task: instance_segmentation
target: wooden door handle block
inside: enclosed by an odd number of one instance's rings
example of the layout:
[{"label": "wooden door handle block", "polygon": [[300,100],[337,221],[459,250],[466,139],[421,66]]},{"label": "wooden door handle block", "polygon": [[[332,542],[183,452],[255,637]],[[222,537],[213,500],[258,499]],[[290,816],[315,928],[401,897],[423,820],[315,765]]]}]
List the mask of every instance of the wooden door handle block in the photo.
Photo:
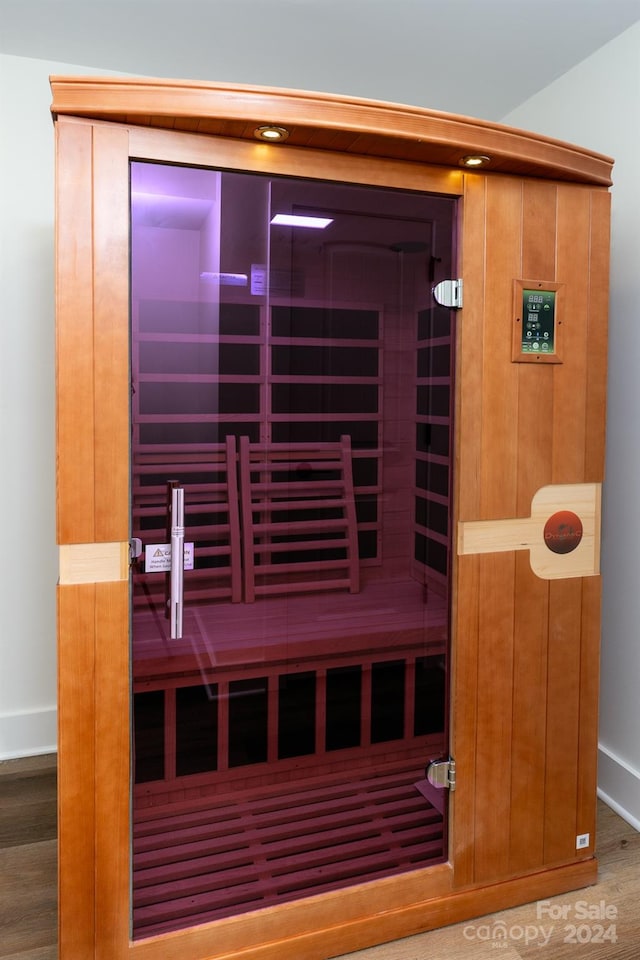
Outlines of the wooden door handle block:
[{"label": "wooden door handle block", "polygon": [[595,576],[599,574],[600,553],[601,483],[550,485],[538,489],[532,500],[530,516],[522,518],[470,521],[459,521],[457,551],[461,555],[528,550],[532,571],[542,579],[561,579],[574,577]]}]

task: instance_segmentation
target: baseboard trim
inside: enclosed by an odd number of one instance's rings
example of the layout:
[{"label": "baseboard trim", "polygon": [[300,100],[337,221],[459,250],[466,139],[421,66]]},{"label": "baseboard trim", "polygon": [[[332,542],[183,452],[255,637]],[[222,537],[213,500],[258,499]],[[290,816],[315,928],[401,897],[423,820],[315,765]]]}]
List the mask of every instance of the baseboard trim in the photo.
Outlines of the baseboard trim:
[{"label": "baseboard trim", "polygon": [[598,753],[598,797],[636,830],[640,832],[640,772],[608,748],[600,743]]},{"label": "baseboard trim", "polygon": [[57,711],[55,707],[0,715],[0,761],[55,753],[57,749]]}]

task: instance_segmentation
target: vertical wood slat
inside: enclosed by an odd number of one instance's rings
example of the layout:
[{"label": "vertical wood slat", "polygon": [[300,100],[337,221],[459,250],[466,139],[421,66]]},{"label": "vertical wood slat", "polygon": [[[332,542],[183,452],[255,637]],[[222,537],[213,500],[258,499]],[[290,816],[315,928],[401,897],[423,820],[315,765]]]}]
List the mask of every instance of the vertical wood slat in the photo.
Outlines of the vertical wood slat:
[{"label": "vertical wood slat", "polygon": [[480,486],[477,482],[480,470],[483,413],[482,366],[478,361],[478,350],[482,340],[485,322],[484,310],[485,288],[485,235],[487,178],[466,174],[461,223],[461,271],[467,285],[473,288],[474,296],[467,298],[460,320],[456,325],[456,366],[455,389],[456,427],[453,440],[455,448],[454,470],[455,512],[459,520],[480,519]]},{"label": "vertical wood slat", "polygon": [[591,842],[582,852],[587,855],[592,855],[594,850],[596,823],[596,808],[598,737],[598,714],[600,661],[601,577],[585,579],[583,586],[581,619],[582,629],[582,642],[580,654],[580,694],[578,754],[579,758],[577,792],[576,835],[589,833]]},{"label": "vertical wood slat", "polygon": [[476,807],[474,837],[474,869],[476,882],[486,882],[509,874],[513,727],[513,647],[515,556],[511,554],[493,554],[480,559],[479,645],[478,676]]},{"label": "vertical wood slat", "polygon": [[[129,339],[128,240],[129,236],[128,157],[128,133],[125,128],[96,126],[93,137],[93,305],[94,421],[94,537],[96,541],[126,541],[129,536]],[[96,960],[114,960],[125,955],[129,922],[129,841],[130,717],[128,611],[129,597],[128,582],[99,584],[96,588],[96,903],[112,902],[109,913],[98,907],[96,914]]]},{"label": "vertical wood slat", "polygon": [[230,530],[231,596],[232,602],[240,602],[242,593],[242,574],[240,561],[241,553],[241,542],[238,494],[238,456],[235,435],[228,434],[225,442],[226,458],[226,480],[228,499],[229,521]]},{"label": "vertical wood slat", "polygon": [[516,557],[516,596],[528,598],[526,604],[516,602],[514,626],[513,710],[510,846],[509,872],[514,874],[542,867],[544,860],[544,820],[547,783],[545,767],[547,667],[549,607],[549,582],[538,579],[531,570],[528,556],[519,553]]},{"label": "vertical wood slat", "polygon": [[[587,331],[589,276],[590,191],[559,185],[558,190],[557,277],[565,283],[563,302],[562,364],[554,370],[554,404],[551,481],[556,483],[583,482],[585,478],[585,450],[588,433],[586,396],[588,354]],[[553,581],[550,586],[547,715],[545,830],[544,855],[546,863],[558,863],[575,856],[580,700],[581,696],[580,675],[582,580]]]},{"label": "vertical wood slat", "polygon": [[[586,421],[585,482],[602,482],[604,475],[607,359],[607,327],[609,284],[610,211],[611,197],[607,191],[591,190],[590,195],[589,313],[586,332],[589,354],[587,374]],[[580,671],[579,757],[576,834],[590,833],[590,845],[584,852],[590,855],[593,851],[596,816],[595,801],[597,782],[598,710],[600,667],[601,577],[584,581],[582,600],[582,641]]]},{"label": "vertical wood slat", "polygon": [[[559,238],[558,259],[573,282],[566,306],[568,328],[565,332],[565,349],[569,348],[563,378],[558,385],[558,406],[565,414],[563,421],[557,422],[554,435],[554,478],[564,480],[567,459],[574,474],[601,480],[604,455],[604,380],[606,373],[605,330],[599,321],[606,312],[604,298],[607,287],[596,274],[601,271],[603,261],[601,232],[608,233],[608,195],[602,194],[604,200],[594,200],[595,191],[570,191],[565,187],[561,210],[565,216],[565,231]],[[597,727],[597,699],[598,661],[594,635],[599,635],[599,600],[590,600],[592,594],[599,595],[599,581],[583,581],[581,594],[571,582],[554,584],[555,609],[554,622],[562,624],[564,610],[573,610],[573,621],[566,629],[571,647],[555,654],[564,675],[550,695],[549,717],[559,734],[548,743],[547,755],[549,776],[554,772],[554,785],[559,795],[573,802],[573,811],[561,819],[557,813],[551,814],[545,844],[545,856],[550,863],[575,856],[575,837],[577,833],[593,832],[583,824],[593,824],[595,815],[595,746],[592,757],[583,756],[580,742],[595,742]],[[571,448],[563,457],[563,440],[571,436]],[[589,609],[595,618],[589,621],[580,613]],[[572,242],[571,234],[578,230],[581,242]],[[586,790],[587,783],[593,784],[590,802]],[[568,761],[559,769],[563,754],[568,755]]]},{"label": "vertical wood slat", "polygon": [[474,880],[474,857],[476,800],[475,785],[478,774],[476,723],[478,704],[479,606],[480,556],[464,556],[457,559],[458,576],[454,598],[456,613],[456,633],[451,664],[452,685],[451,702],[451,749],[460,775],[450,805],[454,815],[451,820],[452,830],[451,847],[456,886],[471,885]]},{"label": "vertical wood slat", "polygon": [[319,756],[325,752],[327,712],[327,673],[326,668],[316,669],[316,690],[315,713],[315,751]]},{"label": "vertical wood slat", "polygon": [[602,482],[604,473],[605,443],[608,313],[609,287],[610,209],[611,197],[608,192],[601,190],[591,190],[590,223],[589,304],[588,321],[585,334],[588,343],[589,357],[587,373],[587,394],[586,421],[588,425],[585,456],[585,482]]},{"label": "vertical wood slat", "polygon": [[171,687],[164,690],[164,778],[175,782],[177,767],[177,696],[175,687]]},{"label": "vertical wood slat", "polygon": [[277,762],[279,752],[279,674],[269,673],[266,678],[267,686],[267,729],[266,733],[267,751],[267,759],[269,763]]},{"label": "vertical wood slat", "polygon": [[229,682],[220,678],[218,681],[218,770],[224,771],[229,769],[229,740],[230,736],[229,727]]},{"label": "vertical wood slat", "polygon": [[562,364],[556,366],[554,380],[553,457],[551,483],[568,483],[583,482],[585,473],[585,451],[588,428],[586,420],[586,399],[588,352],[589,270],[590,191],[558,186],[557,277],[564,282],[562,316],[558,317],[562,324]]},{"label": "vertical wood slat", "polygon": [[96,610],[94,585],[58,586],[58,835],[59,851],[58,879],[59,951],[61,957],[94,957],[96,903],[95,868],[96,807],[95,802],[95,652],[94,635]]},{"label": "vertical wood slat", "polygon": [[[481,518],[515,516],[517,506],[518,434],[518,368],[511,360],[512,304],[512,283],[521,271],[522,184],[514,179],[487,183],[485,304],[485,319],[482,343],[483,395],[482,446],[480,462]],[[507,875],[509,870],[511,765],[513,709],[513,629],[515,610],[515,555],[505,554],[482,557],[480,564],[479,636],[477,736],[477,759],[475,838],[475,881]]]},{"label": "vertical wood slat", "polygon": [[349,564],[350,593],[357,593],[360,589],[360,581],[358,533],[354,490],[352,464],[351,438],[345,435],[340,438],[342,477],[344,485],[345,507],[345,514],[347,521],[347,553]]},{"label": "vertical wood slat", "polygon": [[[551,467],[551,444],[553,421],[553,389],[554,365],[516,364],[519,383],[520,401],[518,411],[518,440],[521,453],[518,462],[517,516],[529,516],[532,497],[539,488],[549,482]],[[557,186],[550,184],[533,182],[523,184],[522,239],[522,263],[520,279],[556,281]]]},{"label": "vertical wood slat", "polygon": [[373,706],[372,687],[372,675],[373,667],[371,663],[362,664],[362,680],[360,708],[360,746],[370,745],[371,741],[372,717]]},{"label": "vertical wood slat", "polygon": [[130,863],[130,743],[131,715],[130,710],[128,621],[129,599],[129,584],[125,582],[96,584],[96,602],[95,633],[96,643],[96,776],[95,780],[96,810],[95,874],[96,878],[96,960],[120,960],[128,955]]},{"label": "vertical wood slat", "polygon": [[[241,527],[242,535],[242,550],[244,573],[244,596],[245,602],[250,603],[255,600],[255,579],[254,542],[252,532],[252,516],[251,511],[252,501],[250,465],[250,445],[248,436],[240,436],[239,441],[239,465],[246,464],[249,468],[239,470],[240,482],[240,502],[243,506]],[[244,504],[248,507],[249,515],[246,514]]]},{"label": "vertical wood slat", "polygon": [[480,519],[494,519],[515,516],[519,454],[517,429],[518,403],[518,365],[511,363],[512,309],[513,279],[521,273],[522,183],[505,179],[498,183],[492,180],[487,183],[487,203],[485,232],[486,258],[484,321],[482,336],[482,443],[479,480],[481,490]]},{"label": "vertical wood slat", "polygon": [[[56,295],[57,451],[74,450],[73,458],[57,457],[57,535],[59,544],[95,541],[94,425],[91,413],[94,393],[93,333],[90,321],[93,307],[92,272],[92,127],[60,123],[56,129],[57,171],[56,212]],[[95,799],[95,589],[94,585],[58,587],[58,763],[59,907],[59,948],[61,956],[94,956],[96,907],[95,868],[96,808]]]},{"label": "vertical wood slat", "polygon": [[[94,167],[93,224],[94,268],[93,279],[94,301],[93,326],[94,330],[95,490],[95,541],[123,541],[129,538],[129,446],[130,442],[129,349],[129,258],[128,134],[127,129],[115,125],[94,127]],[[109,417],[104,416],[105,409],[110,411]]]},{"label": "vertical wood slat", "polygon": [[546,764],[545,833],[544,859],[546,863],[551,864],[568,860],[575,856],[580,701],[580,669],[582,580],[553,581],[550,585],[550,613],[549,636]]},{"label": "vertical wood slat", "polygon": [[413,736],[416,701],[415,693],[416,673],[416,656],[409,656],[406,660],[405,667],[404,690],[404,713],[403,728],[405,737]]},{"label": "vertical wood slat", "polygon": [[93,404],[94,386],[92,309],[93,305],[92,274],[93,270],[92,177],[92,126],[60,122],[56,126],[57,169],[56,215],[56,307],[57,447],[58,451],[74,450],[73,457],[57,456],[57,536],[59,544],[95,542],[94,437]]},{"label": "vertical wood slat", "polygon": [[[546,736],[546,708],[548,617],[548,583],[532,574],[528,557],[519,553],[516,557],[515,597],[526,598],[526,603],[516,601],[513,635],[514,652],[510,862],[509,870],[513,873],[542,867],[544,852],[544,823],[545,779],[543,762]],[[524,363],[517,365],[519,386],[518,437],[517,516],[528,516],[532,497],[538,489],[546,484],[551,473],[551,442],[553,418],[553,366]],[[531,181],[523,184],[521,278],[556,281],[555,268],[557,188],[552,184]]]},{"label": "vertical wood slat", "polygon": [[[477,361],[477,349],[482,340],[484,321],[485,235],[487,178],[465,173],[461,223],[461,271],[467,285],[473,284],[475,296],[467,299],[460,321],[457,325],[455,390],[456,394],[457,428],[454,434],[455,451],[454,468],[454,512],[460,520],[480,517],[480,485],[475,481],[480,471],[483,406],[482,383],[482,366]],[[462,776],[451,801],[452,812],[451,851],[457,886],[471,884],[474,879],[475,784],[477,775],[476,722],[478,699],[479,591],[479,556],[454,558],[454,585],[452,601],[454,614],[451,665],[451,750]]]}]

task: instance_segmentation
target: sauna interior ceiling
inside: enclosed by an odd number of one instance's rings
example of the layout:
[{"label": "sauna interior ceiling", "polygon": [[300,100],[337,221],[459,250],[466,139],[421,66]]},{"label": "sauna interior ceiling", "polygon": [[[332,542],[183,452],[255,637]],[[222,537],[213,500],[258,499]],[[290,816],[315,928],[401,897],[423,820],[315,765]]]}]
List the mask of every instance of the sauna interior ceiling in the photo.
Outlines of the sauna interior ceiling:
[{"label": "sauna interior ceiling", "polygon": [[170,0],[0,0],[0,53],[92,68],[96,72],[110,71],[175,79],[193,79],[296,88],[404,103],[496,121],[640,19],[640,0]]}]

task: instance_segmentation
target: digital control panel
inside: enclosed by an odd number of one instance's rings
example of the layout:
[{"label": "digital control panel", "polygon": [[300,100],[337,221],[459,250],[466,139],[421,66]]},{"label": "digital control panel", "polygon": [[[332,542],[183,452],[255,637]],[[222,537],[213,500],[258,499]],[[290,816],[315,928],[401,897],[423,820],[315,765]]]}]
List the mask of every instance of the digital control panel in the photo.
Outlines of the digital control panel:
[{"label": "digital control panel", "polygon": [[522,324],[521,349],[523,353],[555,354],[555,291],[523,289],[522,306]]},{"label": "digital control panel", "polygon": [[512,361],[521,363],[548,364],[558,364],[562,362],[560,343],[563,319],[561,312],[564,284],[554,281],[518,279],[514,281],[513,292],[513,318]]}]

